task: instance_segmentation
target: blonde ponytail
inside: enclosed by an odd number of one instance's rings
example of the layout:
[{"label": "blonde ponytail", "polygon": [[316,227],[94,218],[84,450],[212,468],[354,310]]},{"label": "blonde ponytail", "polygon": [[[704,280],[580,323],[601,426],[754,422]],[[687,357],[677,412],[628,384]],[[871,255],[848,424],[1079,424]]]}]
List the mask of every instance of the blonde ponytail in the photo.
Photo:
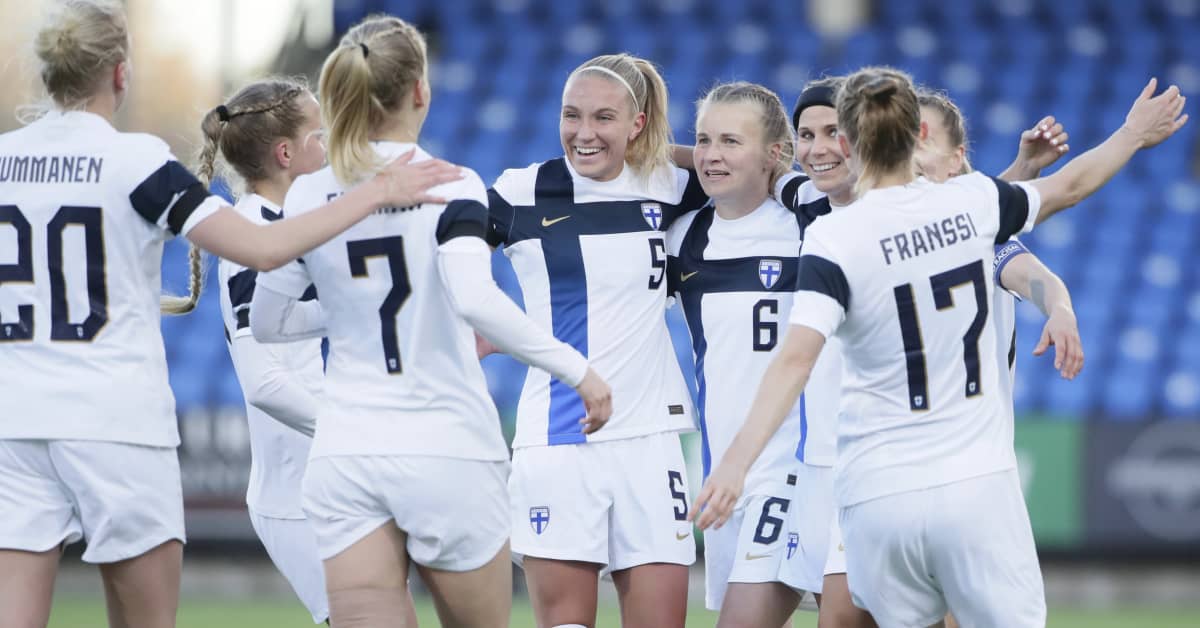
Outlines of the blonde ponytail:
[{"label": "blonde ponytail", "polygon": [[112,0],[60,0],[35,38],[34,47],[41,64],[40,75],[44,86],[56,105],[63,109],[82,109],[90,101],[105,73],[127,59],[129,43],[126,18],[122,5]]},{"label": "blonde ponytail", "polygon": [[857,196],[875,187],[884,175],[902,168],[910,168],[920,129],[920,109],[917,96],[911,77],[904,72],[886,67],[867,67],[848,76],[838,95],[837,104],[839,130],[847,136],[859,161],[860,170],[855,188]]},{"label": "blonde ponytail", "polygon": [[373,173],[381,164],[370,143],[371,132],[385,121],[386,117],[404,103],[404,99],[414,85],[425,78],[427,60],[425,39],[417,29],[401,19],[388,16],[371,16],[352,28],[326,60],[322,68],[319,85],[322,101],[322,119],[328,131],[327,159],[338,181],[344,185],[356,183]]},{"label": "blonde ponytail", "polygon": [[192,312],[197,305],[203,288],[204,279],[202,251],[196,244],[190,244],[189,253],[189,290],[187,296],[160,295],[160,310],[163,314],[172,315],[180,315]]}]

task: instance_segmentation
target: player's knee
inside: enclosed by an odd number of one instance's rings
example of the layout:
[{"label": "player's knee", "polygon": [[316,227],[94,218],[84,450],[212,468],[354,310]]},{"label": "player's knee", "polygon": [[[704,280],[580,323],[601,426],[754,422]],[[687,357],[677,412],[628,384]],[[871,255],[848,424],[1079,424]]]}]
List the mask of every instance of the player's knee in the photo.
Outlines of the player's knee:
[{"label": "player's knee", "polygon": [[355,628],[379,625],[381,620],[393,621],[397,618],[406,617],[409,613],[407,607],[407,597],[402,590],[391,588],[380,588],[362,587],[333,590],[329,591],[328,596],[331,622],[342,628]]}]

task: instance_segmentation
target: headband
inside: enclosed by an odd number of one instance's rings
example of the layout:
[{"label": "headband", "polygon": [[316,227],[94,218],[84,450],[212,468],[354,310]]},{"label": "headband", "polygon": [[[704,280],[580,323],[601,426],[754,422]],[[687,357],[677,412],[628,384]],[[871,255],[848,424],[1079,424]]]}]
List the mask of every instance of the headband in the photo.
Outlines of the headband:
[{"label": "headband", "polygon": [[597,71],[607,75],[617,81],[625,87],[630,94],[638,110],[641,111],[641,105],[632,87],[626,80],[613,70],[600,66],[593,65],[584,67],[578,70],[576,74],[582,73],[586,71]]},{"label": "headband", "polygon": [[803,110],[811,106],[827,106],[832,108],[836,108],[835,98],[836,96],[836,90],[828,86],[823,85],[819,85],[804,89],[798,99],[794,107],[792,115],[793,130],[799,126],[799,119]]}]

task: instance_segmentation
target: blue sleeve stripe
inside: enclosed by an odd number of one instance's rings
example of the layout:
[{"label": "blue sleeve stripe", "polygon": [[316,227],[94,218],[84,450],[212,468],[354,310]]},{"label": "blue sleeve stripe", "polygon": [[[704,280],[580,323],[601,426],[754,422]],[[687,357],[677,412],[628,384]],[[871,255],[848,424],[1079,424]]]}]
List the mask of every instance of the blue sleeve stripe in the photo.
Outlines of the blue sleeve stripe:
[{"label": "blue sleeve stripe", "polygon": [[207,196],[203,186],[189,171],[176,161],[168,161],[138,185],[130,194],[130,201],[135,211],[151,224],[157,224],[178,194],[184,194],[172,209],[172,215],[168,218],[174,232],[178,233],[174,226],[181,228],[191,214]]},{"label": "blue sleeve stripe", "polygon": [[257,272],[251,269],[245,269],[230,277],[227,283],[231,306],[236,311],[239,307],[250,304],[255,289],[256,283]]},{"label": "blue sleeve stripe", "polygon": [[1022,254],[1027,254],[1031,252],[1020,242],[1014,239],[1011,239],[1003,244],[995,246],[995,254],[993,262],[994,272],[994,283],[998,286],[1006,290],[1001,281],[1001,274],[1006,265],[1014,258]]},{"label": "blue sleeve stripe", "polygon": [[994,244],[1002,244],[1021,231],[1028,219],[1029,211],[1028,197],[1025,191],[1020,187],[992,177],[998,192],[1000,218],[999,229]]},{"label": "blue sleeve stripe", "polygon": [[844,310],[849,310],[849,304],[850,294],[848,282],[840,266],[825,258],[814,255],[808,254],[800,256],[796,289],[816,292],[827,295],[837,301]]},{"label": "blue sleeve stripe", "polygon": [[472,200],[454,200],[449,203],[439,219],[436,231],[437,243],[442,244],[454,238],[462,236],[472,236],[483,238],[488,234],[488,217],[487,210],[482,203]]}]

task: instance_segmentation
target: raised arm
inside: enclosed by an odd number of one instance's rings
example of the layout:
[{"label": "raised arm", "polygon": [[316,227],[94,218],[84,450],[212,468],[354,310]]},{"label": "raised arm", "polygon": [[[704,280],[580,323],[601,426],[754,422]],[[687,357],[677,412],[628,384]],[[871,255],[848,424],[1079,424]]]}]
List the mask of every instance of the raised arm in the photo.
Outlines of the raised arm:
[{"label": "raised arm", "polygon": [[413,155],[411,151],[387,166],[376,175],[319,209],[265,225],[255,225],[227,206],[204,219],[187,233],[188,240],[221,257],[260,271],[275,269],[329,240],[380,207],[415,205],[421,203],[439,203],[445,200],[428,193],[429,188],[462,178],[461,169],[441,160],[427,160],[410,164]]},{"label": "raised arm", "polygon": [[713,525],[718,528],[728,520],[744,488],[745,475],[796,403],[808,380],[812,369],[825,343],[825,337],[812,328],[801,325],[791,325],[782,345],[765,372],[745,422],[739,431],[717,467],[708,478],[695,501],[689,517],[703,530]]},{"label": "raised arm", "polygon": [[1056,347],[1054,365],[1064,379],[1073,379],[1081,370],[1084,363],[1084,355],[1071,298],[1065,283],[1033,254],[1026,251],[1011,258],[1001,269],[1000,282],[1003,287],[1037,306],[1047,318],[1041,337],[1033,353],[1040,357],[1052,344]]},{"label": "raised arm", "polygon": [[1152,78],[1132,106],[1123,125],[1103,143],[1072,160],[1056,173],[1032,182],[1042,199],[1036,222],[1040,222],[1061,210],[1076,204],[1093,193],[1116,174],[1138,150],[1155,146],[1170,137],[1186,123],[1189,115],[1182,113],[1186,100],[1175,85],[1170,87],[1158,96],[1153,96],[1158,81]]}]

